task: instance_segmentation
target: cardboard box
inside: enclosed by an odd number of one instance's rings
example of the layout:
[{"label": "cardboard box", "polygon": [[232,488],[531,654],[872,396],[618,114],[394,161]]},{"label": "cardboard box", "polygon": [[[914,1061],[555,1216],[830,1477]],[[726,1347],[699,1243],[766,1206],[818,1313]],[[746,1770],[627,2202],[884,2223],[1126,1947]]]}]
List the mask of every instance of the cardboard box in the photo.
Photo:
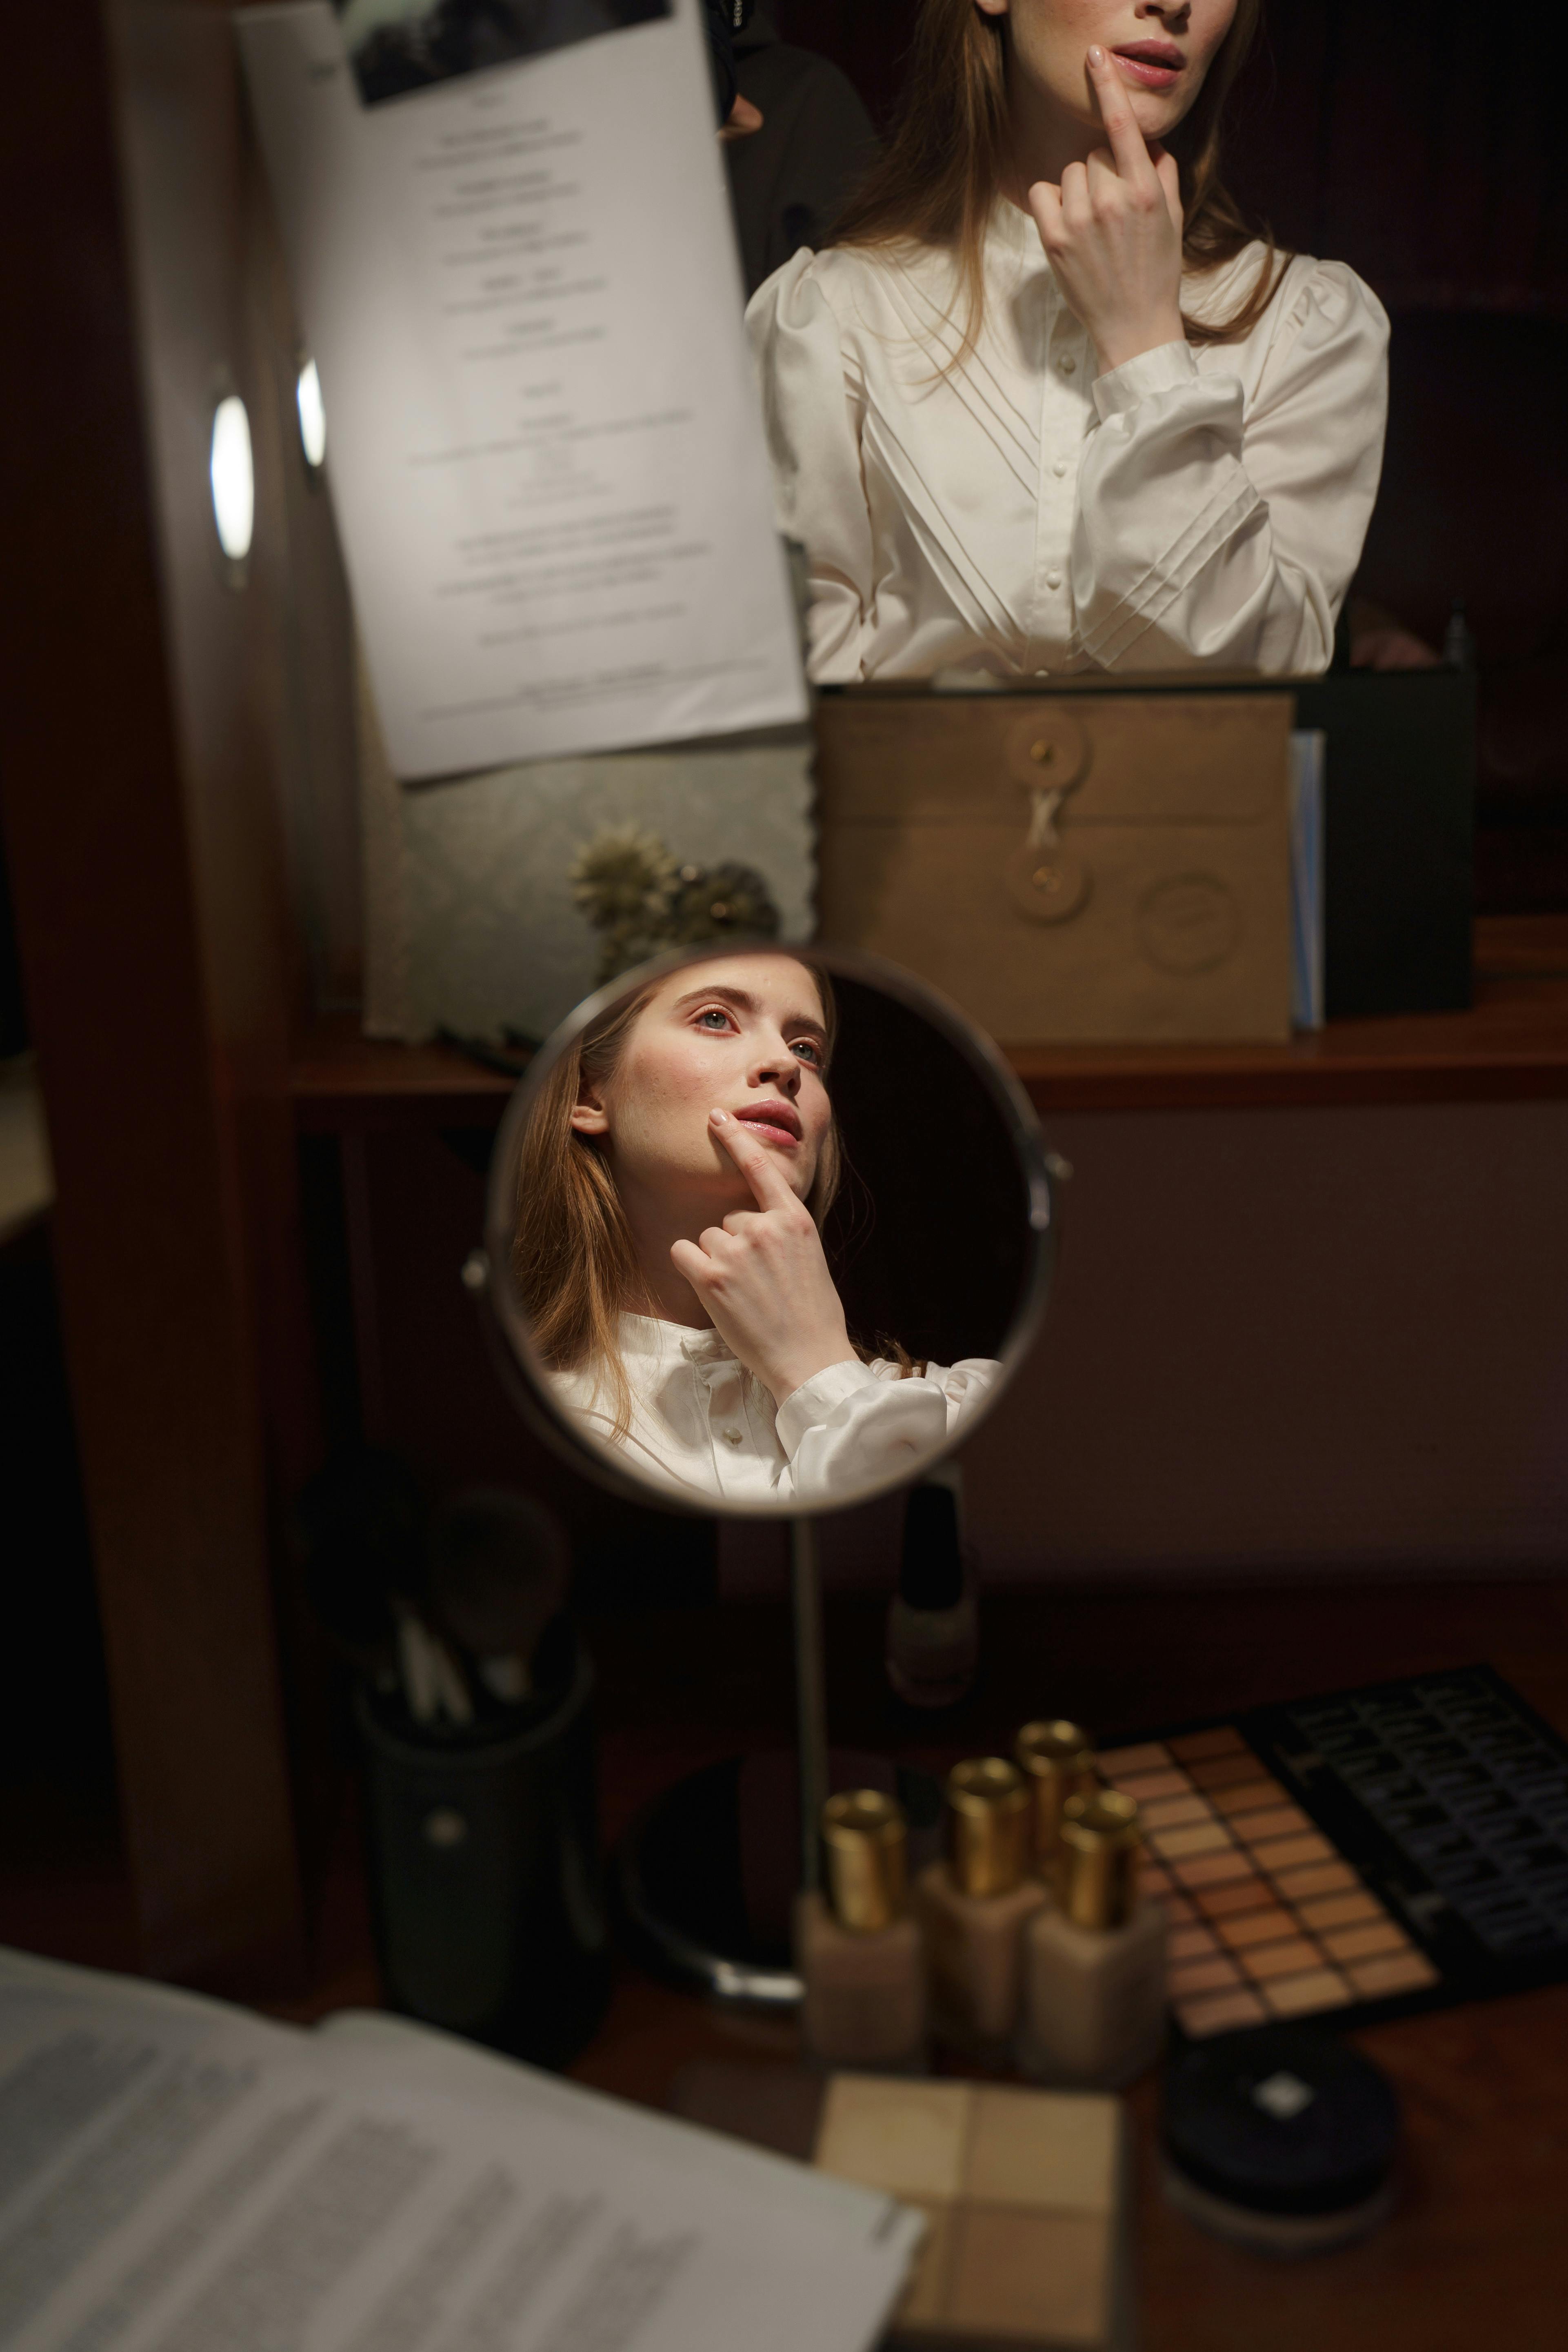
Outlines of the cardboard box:
[{"label": "cardboard box", "polygon": [[1095,692],[951,695],[870,688],[824,695],[817,710],[820,934],[826,940],[875,950],[936,983],[1003,1044],[1283,1039],[1289,1034],[1291,1011],[1289,752],[1296,699],[1291,692]]}]

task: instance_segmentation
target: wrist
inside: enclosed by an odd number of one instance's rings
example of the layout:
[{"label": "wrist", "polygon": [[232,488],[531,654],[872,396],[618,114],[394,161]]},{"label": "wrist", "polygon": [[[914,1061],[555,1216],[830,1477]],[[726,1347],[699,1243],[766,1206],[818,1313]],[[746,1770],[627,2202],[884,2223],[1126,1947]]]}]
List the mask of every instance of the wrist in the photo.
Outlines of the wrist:
[{"label": "wrist", "polygon": [[1184,323],[1178,309],[1169,314],[1111,331],[1095,338],[1100,373],[1109,373],[1153,350],[1185,341]]},{"label": "wrist", "polygon": [[840,1341],[826,1340],[816,1348],[805,1349],[770,1368],[762,1377],[779,1407],[812,1377],[837,1364],[859,1362],[846,1332]]}]

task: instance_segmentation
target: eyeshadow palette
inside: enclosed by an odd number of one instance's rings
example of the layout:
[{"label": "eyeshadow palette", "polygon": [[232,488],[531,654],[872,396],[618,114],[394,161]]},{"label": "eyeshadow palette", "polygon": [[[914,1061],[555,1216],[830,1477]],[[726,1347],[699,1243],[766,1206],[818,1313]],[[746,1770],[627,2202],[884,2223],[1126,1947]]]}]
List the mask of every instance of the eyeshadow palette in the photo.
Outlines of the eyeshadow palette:
[{"label": "eyeshadow palette", "polygon": [[1170,1998],[1176,2023],[1190,2038],[1329,2011],[1346,2024],[1568,1978],[1568,1747],[1491,1668],[1478,1665],[1254,1711],[1226,1722],[1193,1726],[1108,1750],[1098,1759],[1102,1779],[1140,1803],[1146,1839],[1145,1885],[1164,1902],[1171,1916]]},{"label": "eyeshadow palette", "polygon": [[1124,2126],[1119,2100],[1103,2095],[1035,2091],[999,2085],[835,2074],[823,2104],[813,2158],[818,2168],[889,2193],[925,2214],[928,2234],[887,2340],[888,2352],[1112,2352],[1129,2342],[1131,2317],[1126,2241],[1129,2207]]}]

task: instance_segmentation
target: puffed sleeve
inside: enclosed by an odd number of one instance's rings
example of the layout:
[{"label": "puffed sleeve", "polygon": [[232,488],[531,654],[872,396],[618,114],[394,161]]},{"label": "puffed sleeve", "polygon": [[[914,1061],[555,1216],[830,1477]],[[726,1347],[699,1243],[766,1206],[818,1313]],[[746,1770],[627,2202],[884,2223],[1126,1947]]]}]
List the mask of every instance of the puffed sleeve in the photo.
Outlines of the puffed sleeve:
[{"label": "puffed sleeve", "polygon": [[1280,675],[1321,672],[1331,659],[1337,612],[1358,562],[1379,483],[1385,418],[1388,320],[1374,296],[1347,267],[1311,262],[1281,289],[1282,313],[1253,388],[1226,364],[1226,347],[1214,347],[1203,364],[1186,343],[1164,345],[1100,376],[1093,389],[1100,419],[1085,444],[1073,544],[1072,577],[1080,644],[1093,660],[1108,668],[1171,669],[1201,663]]},{"label": "puffed sleeve", "polygon": [[991,1360],[971,1359],[947,1368],[932,1365],[917,1376],[899,1378],[897,1367],[881,1360],[870,1366],[847,1361],[812,1376],[784,1400],[777,1413],[777,1433],[787,1459],[776,1488],[781,1497],[818,1505],[850,1496],[884,1481],[912,1475],[979,1407],[992,1387],[1000,1366]]},{"label": "puffed sleeve", "polygon": [[873,601],[872,530],[860,459],[860,433],[864,394],[857,368],[843,349],[837,319],[823,286],[823,262],[803,248],[757,290],[745,313],[760,381],[780,530],[808,550],[813,599],[810,614],[810,674],[816,683],[850,683],[861,676],[862,647]]}]

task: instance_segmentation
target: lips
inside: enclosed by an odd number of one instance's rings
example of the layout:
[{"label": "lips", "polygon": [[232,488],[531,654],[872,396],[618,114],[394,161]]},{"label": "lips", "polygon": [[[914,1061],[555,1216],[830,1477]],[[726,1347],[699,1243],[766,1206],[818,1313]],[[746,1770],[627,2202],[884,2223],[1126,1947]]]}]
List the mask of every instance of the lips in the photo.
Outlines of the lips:
[{"label": "lips", "polygon": [[792,1107],[780,1098],[752,1105],[732,1114],[738,1121],[746,1125],[766,1140],[795,1144],[801,1139],[801,1125],[798,1116]]},{"label": "lips", "polygon": [[1152,41],[1128,44],[1112,51],[1131,79],[1140,86],[1158,89],[1172,88],[1185,64],[1183,53],[1172,44]]}]

